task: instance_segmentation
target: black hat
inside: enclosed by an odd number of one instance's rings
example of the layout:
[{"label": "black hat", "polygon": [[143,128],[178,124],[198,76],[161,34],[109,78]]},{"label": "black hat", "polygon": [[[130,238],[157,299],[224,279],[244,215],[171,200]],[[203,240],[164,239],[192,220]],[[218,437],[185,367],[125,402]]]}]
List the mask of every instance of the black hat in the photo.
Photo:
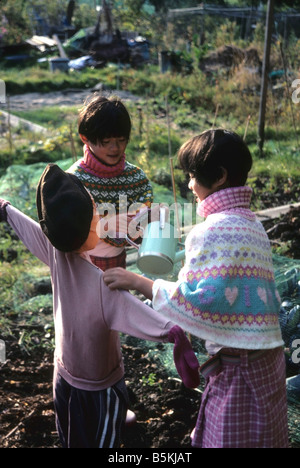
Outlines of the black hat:
[{"label": "black hat", "polygon": [[69,252],[77,250],[82,246],[88,237],[93,216],[93,203],[90,195],[81,182],[75,175],[67,173],[54,164],[48,164],[41,177],[37,189],[36,199],[39,222],[44,233],[54,247],[63,252]]}]

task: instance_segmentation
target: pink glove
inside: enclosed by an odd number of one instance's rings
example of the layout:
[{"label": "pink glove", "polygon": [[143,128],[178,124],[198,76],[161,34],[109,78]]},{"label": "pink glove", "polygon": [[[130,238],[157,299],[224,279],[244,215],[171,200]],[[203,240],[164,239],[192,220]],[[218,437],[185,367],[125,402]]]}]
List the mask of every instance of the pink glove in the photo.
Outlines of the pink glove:
[{"label": "pink glove", "polygon": [[0,198],[0,222],[5,221],[7,221],[7,218],[6,207],[9,203],[10,204],[9,202],[5,200]]},{"label": "pink glove", "polygon": [[168,336],[169,342],[174,343],[174,348],[173,352],[174,362],[177,370],[185,386],[189,388],[196,388],[200,383],[199,368],[199,364],[190,342],[187,338],[183,330],[179,326],[175,325],[170,329]]}]

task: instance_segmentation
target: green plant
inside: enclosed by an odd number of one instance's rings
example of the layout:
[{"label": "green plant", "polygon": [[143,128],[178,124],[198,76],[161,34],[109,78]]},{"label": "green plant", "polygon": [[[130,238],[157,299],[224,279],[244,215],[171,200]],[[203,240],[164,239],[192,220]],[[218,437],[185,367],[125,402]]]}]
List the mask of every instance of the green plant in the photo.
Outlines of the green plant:
[{"label": "green plant", "polygon": [[157,378],[155,373],[151,373],[147,376],[142,376],[141,382],[142,380],[142,385],[145,386],[149,385],[150,386],[154,386],[156,382]]}]

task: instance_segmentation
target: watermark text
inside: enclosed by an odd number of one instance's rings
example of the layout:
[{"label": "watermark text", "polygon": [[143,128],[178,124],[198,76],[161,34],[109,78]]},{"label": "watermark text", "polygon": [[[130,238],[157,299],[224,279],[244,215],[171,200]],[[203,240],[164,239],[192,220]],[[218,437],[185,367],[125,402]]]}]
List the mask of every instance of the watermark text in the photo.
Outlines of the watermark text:
[{"label": "watermark text", "polygon": [[291,358],[293,363],[295,364],[299,364],[300,362],[300,339],[295,339],[292,343],[292,353]]},{"label": "watermark text", "polygon": [[295,79],[292,83],[292,87],[297,89],[292,93],[292,100],[294,104],[298,104],[300,101],[300,79]]},{"label": "watermark text", "polygon": [[0,339],[0,363],[4,363],[6,360],[6,346],[4,341]]},{"label": "watermark text", "polygon": [[[99,238],[104,239],[108,237],[123,239],[129,237],[133,239],[141,236],[148,224],[157,221],[161,222],[162,229],[151,233],[154,238],[158,237],[163,238],[180,238],[182,230],[186,227],[192,226],[193,220],[197,219],[196,205],[192,203],[185,203],[182,205],[179,203],[173,203],[172,205],[153,203],[150,211],[144,203],[127,204],[127,195],[119,195],[119,209],[117,210],[115,204],[109,203],[102,203],[97,205],[97,210],[100,220],[97,225],[96,231]],[[161,208],[165,209],[165,215],[162,221]],[[176,229],[171,228],[176,225]]]},{"label": "watermark text", "polygon": [[6,102],[6,86],[4,81],[0,79],[0,104],[5,104]]}]

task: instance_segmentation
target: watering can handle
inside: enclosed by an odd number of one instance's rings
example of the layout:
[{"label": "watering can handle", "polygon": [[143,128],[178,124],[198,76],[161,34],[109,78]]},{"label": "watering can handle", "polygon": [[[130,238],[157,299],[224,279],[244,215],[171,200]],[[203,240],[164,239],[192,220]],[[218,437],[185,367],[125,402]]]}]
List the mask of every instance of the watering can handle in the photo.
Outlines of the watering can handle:
[{"label": "watering can handle", "polygon": [[166,212],[166,208],[162,206],[161,208],[160,206],[160,228],[163,229],[165,228],[165,222]]},{"label": "watering can handle", "polygon": [[139,250],[139,245],[135,243],[135,242],[130,239],[128,235],[126,235],[126,240],[127,242],[138,250]]}]

